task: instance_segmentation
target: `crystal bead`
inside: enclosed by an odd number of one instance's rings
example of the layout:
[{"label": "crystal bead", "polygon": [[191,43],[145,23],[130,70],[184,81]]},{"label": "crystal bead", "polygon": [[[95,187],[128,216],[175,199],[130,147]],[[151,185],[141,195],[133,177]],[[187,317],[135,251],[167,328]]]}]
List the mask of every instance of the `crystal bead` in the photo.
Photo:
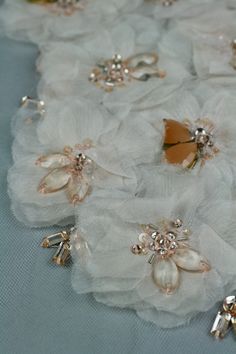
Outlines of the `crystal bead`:
[{"label": "crystal bead", "polygon": [[70,246],[68,242],[61,242],[54,256],[53,257],[53,261],[55,264],[64,266],[65,264],[68,260],[70,256]]},{"label": "crystal bead", "polygon": [[148,261],[149,264],[152,264],[155,258],[155,254],[153,253],[150,257]]},{"label": "crystal bead", "polygon": [[176,238],[176,234],[170,231],[170,232],[167,233],[167,236],[170,241],[177,239]]},{"label": "crystal bead", "polygon": [[69,234],[65,231],[63,231],[58,233],[45,237],[42,242],[41,245],[43,248],[49,248],[58,245],[62,242],[69,241]]},{"label": "crystal bead", "polygon": [[133,245],[131,248],[131,252],[136,255],[138,255],[142,254],[143,250],[143,247],[142,246],[137,244],[138,245]]},{"label": "crystal bead", "polygon": [[156,247],[156,246],[155,242],[150,242],[149,245],[149,249],[153,251],[155,251]]},{"label": "crystal bead", "polygon": [[232,326],[236,334],[236,317],[233,317],[231,320]]},{"label": "crystal bead", "polygon": [[149,235],[145,233],[141,233],[138,238],[139,238],[140,243],[141,242],[143,242],[147,241],[148,236]]},{"label": "crystal bead", "polygon": [[133,56],[129,58],[128,63],[129,67],[133,67],[132,68],[145,65],[152,65],[156,64],[158,60],[158,56],[156,54],[152,53],[151,54],[147,53],[142,53],[144,54],[138,54]]},{"label": "crystal bead", "polygon": [[42,114],[46,113],[45,112],[45,105],[44,101],[36,99],[34,99],[28,96],[24,96],[21,100],[21,106],[27,109],[37,111]]},{"label": "crystal bead", "polygon": [[219,311],[217,315],[211,330],[211,334],[220,339],[224,338],[229,328],[230,323],[231,319],[231,315],[229,313],[221,311]]},{"label": "crystal bead", "polygon": [[178,220],[177,218],[174,222],[175,227],[178,228],[182,227],[183,225],[183,221],[182,220],[178,218]]},{"label": "crystal bead", "polygon": [[156,231],[151,234],[151,238],[154,240],[156,240],[160,234],[158,234],[160,233]]},{"label": "crystal bead", "polygon": [[186,229],[183,230],[183,232],[184,236],[188,236],[191,235],[191,230],[190,230],[186,228]]},{"label": "crystal bead", "polygon": [[178,248],[178,244],[176,242],[172,242],[170,246],[170,249],[173,250],[177,249]]},{"label": "crystal bead", "polygon": [[167,250],[165,248],[161,247],[162,248],[158,248],[157,253],[161,255],[165,255],[167,252]]},{"label": "crystal bead", "polygon": [[226,297],[223,303],[223,308],[226,312],[230,312],[232,315],[236,316],[236,297],[234,296],[230,296]]}]

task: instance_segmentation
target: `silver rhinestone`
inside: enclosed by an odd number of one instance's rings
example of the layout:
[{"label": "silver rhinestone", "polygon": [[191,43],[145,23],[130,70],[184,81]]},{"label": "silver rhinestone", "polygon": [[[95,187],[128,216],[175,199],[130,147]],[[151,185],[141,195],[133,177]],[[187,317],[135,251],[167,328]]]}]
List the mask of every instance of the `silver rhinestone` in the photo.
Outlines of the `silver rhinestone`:
[{"label": "silver rhinestone", "polygon": [[206,131],[204,128],[197,128],[195,132],[194,133],[195,138],[195,142],[200,145],[205,145],[209,142],[210,136]]},{"label": "silver rhinestone", "polygon": [[183,234],[186,236],[192,235],[191,234],[191,230],[186,228],[186,229],[183,230]]},{"label": "silver rhinestone", "polygon": [[182,220],[178,218],[178,220],[177,218],[174,222],[175,227],[180,228],[178,227],[182,227],[183,223],[183,221]]},{"label": "silver rhinestone", "polygon": [[234,296],[229,296],[227,297],[226,297],[223,303],[223,307],[225,311],[227,311],[231,312],[231,311],[236,313],[236,297]]},{"label": "silver rhinestone", "polygon": [[159,235],[160,234],[156,231],[151,234],[151,238],[154,240],[156,240]]},{"label": "silver rhinestone", "polygon": [[166,249],[162,247],[163,248],[159,248],[157,251],[157,253],[161,255],[165,255],[167,252],[167,250]]},{"label": "silver rhinestone", "polygon": [[156,246],[154,242],[150,242],[152,243],[149,243],[149,249],[153,251],[155,250]]},{"label": "silver rhinestone", "polygon": [[175,240],[176,238],[176,234],[170,231],[170,232],[167,233],[167,236],[169,240]]},{"label": "silver rhinestone", "polygon": [[116,63],[120,63],[122,60],[122,59],[121,55],[117,54],[115,54],[112,59],[114,59],[112,60]]},{"label": "silver rhinestone", "polygon": [[162,237],[159,241],[159,243],[158,241],[159,245],[164,245],[165,243],[165,239]]},{"label": "silver rhinestone", "polygon": [[176,242],[172,242],[170,246],[170,249],[173,250],[178,248],[178,244]]}]

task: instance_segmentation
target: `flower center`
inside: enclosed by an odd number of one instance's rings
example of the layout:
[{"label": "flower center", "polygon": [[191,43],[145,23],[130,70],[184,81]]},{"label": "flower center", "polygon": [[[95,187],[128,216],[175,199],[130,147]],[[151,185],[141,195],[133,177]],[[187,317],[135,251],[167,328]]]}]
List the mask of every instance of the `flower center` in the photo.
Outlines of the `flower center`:
[{"label": "flower center", "polygon": [[89,77],[90,81],[95,83],[99,81],[103,81],[105,86],[108,88],[112,88],[117,85],[121,85],[127,77],[129,73],[129,71],[126,63],[119,54],[115,54],[110,60],[103,61],[97,64],[97,66],[92,72]]},{"label": "flower center", "polygon": [[191,230],[185,229],[184,230],[183,223],[179,218],[174,221],[165,221],[156,225],[144,225],[144,232],[139,235],[139,239],[141,243],[132,246],[131,249],[132,253],[137,254],[148,254],[150,250],[152,252],[151,261],[156,256],[165,257],[169,257],[174,254],[183,241],[187,240]]},{"label": "flower center", "polygon": [[75,156],[74,169],[74,170],[78,172],[81,172],[86,164],[91,163],[91,160],[87,158],[87,156],[81,153]]},{"label": "flower center", "polygon": [[194,133],[194,139],[196,143],[197,143],[200,148],[206,146],[212,146],[213,144],[213,138],[212,134],[208,133],[204,128],[197,128]]},{"label": "flower center", "polygon": [[153,241],[149,242],[148,246],[149,250],[153,251],[157,253],[157,255],[165,256],[169,254],[174,252],[178,247],[178,243],[179,242],[175,241],[177,236],[174,232],[170,231],[166,233],[160,234],[156,231],[151,234],[151,237]]}]

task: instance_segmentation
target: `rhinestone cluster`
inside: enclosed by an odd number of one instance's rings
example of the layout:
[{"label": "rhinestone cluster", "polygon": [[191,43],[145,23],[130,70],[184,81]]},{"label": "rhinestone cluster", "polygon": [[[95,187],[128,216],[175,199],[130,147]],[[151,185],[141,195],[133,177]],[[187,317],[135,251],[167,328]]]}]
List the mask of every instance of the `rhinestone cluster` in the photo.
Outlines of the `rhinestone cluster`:
[{"label": "rhinestone cluster", "polygon": [[184,241],[188,240],[188,237],[191,233],[190,229],[184,228],[182,220],[178,219],[174,221],[164,221],[156,225],[149,224],[147,225],[143,225],[143,231],[139,236],[140,243],[136,244],[131,247],[131,251],[136,255],[147,254],[151,251],[153,253],[149,261],[151,263],[155,256],[165,257],[169,257],[174,254],[176,250]]},{"label": "rhinestone cluster", "polygon": [[236,334],[236,296],[232,295],[225,298],[222,308],[218,313],[216,317],[213,325],[211,330],[211,334],[216,338],[223,339],[227,333],[232,326]]},{"label": "rhinestone cluster", "polygon": [[125,79],[127,79],[129,74],[129,70],[127,66],[127,62],[122,59],[121,55],[117,54],[115,54],[112,58],[111,60],[101,61],[103,62],[98,63],[96,68],[92,71],[89,77],[90,81],[95,83],[103,81],[105,86],[108,90],[113,88],[116,85],[121,85],[124,83]]},{"label": "rhinestone cluster", "polygon": [[140,81],[145,82],[152,78],[163,78],[166,76],[166,72],[159,69],[157,65],[158,59],[158,55],[155,53],[140,53],[133,56],[129,57],[124,60],[119,54],[115,54],[112,58],[108,60],[104,60],[96,64],[95,68],[94,68],[89,76],[89,81],[108,92],[110,92],[116,87],[123,87],[128,82],[132,80]]},{"label": "rhinestone cluster", "polygon": [[201,158],[210,158],[215,155],[218,151],[218,150],[215,146],[215,140],[213,134],[211,133],[214,128],[213,124],[207,119],[198,119],[195,123],[195,127],[193,130],[193,139],[196,144],[197,144],[199,156]]}]

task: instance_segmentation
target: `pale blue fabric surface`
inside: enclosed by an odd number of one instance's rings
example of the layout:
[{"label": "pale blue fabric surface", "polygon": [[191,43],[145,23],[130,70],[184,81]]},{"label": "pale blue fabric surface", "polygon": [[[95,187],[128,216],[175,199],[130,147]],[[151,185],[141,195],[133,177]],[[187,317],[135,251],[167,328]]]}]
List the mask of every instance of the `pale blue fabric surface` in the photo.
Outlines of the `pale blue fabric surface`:
[{"label": "pale blue fabric surface", "polygon": [[171,330],[161,330],[154,326],[139,319],[134,312],[109,308],[95,302],[91,296],[79,296],[73,292],[70,282],[70,267],[64,268],[53,266],[50,262],[51,250],[43,250],[39,246],[42,237],[52,230],[31,230],[19,224],[11,213],[6,181],[7,171],[11,163],[11,150],[10,120],[18,106],[19,98],[25,95],[34,95],[37,81],[34,66],[37,54],[37,49],[31,45],[18,43],[0,38],[0,262],[1,266],[0,301],[0,354],[152,354],[200,354],[236,354],[236,336],[231,332],[225,340],[219,343],[214,341],[208,334],[217,310],[217,306],[210,312],[200,316],[187,327]]}]

